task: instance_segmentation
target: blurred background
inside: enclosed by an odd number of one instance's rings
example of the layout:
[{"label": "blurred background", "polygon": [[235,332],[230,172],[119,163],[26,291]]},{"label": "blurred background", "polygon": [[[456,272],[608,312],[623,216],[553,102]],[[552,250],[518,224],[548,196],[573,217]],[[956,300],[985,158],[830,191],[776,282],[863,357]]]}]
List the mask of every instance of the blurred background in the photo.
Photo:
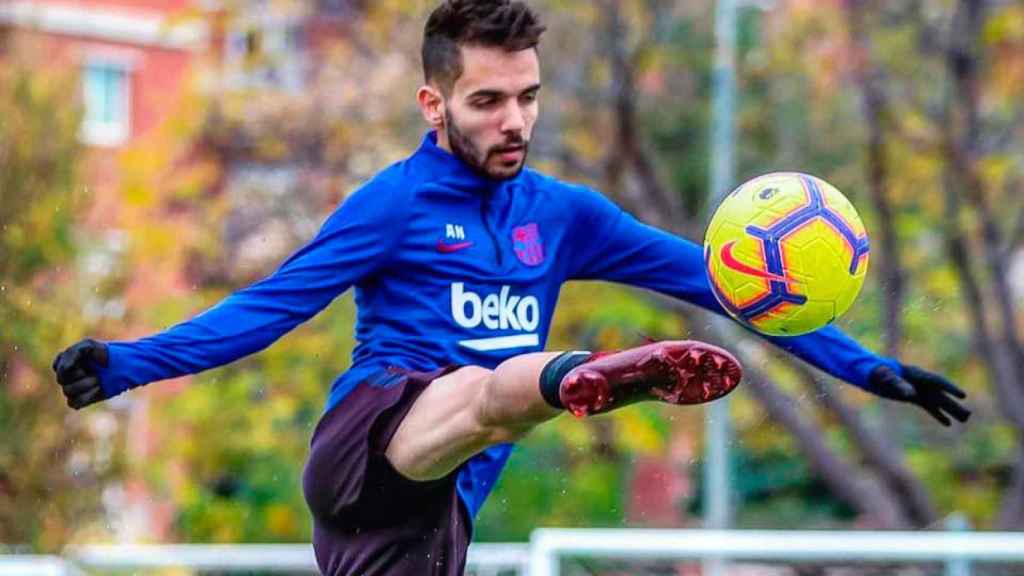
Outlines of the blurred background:
[{"label": "blurred background", "polygon": [[[0,551],[49,553],[82,543],[304,543],[312,536],[298,481],[310,438],[332,381],[349,363],[354,309],[350,294],[260,355],[190,378],[155,384],[76,414],[65,406],[49,366],[56,353],[79,338],[131,339],[168,327],[273,271],[360,182],[414,150],[425,129],[413,98],[422,76],[418,53],[425,16],[435,2],[391,0],[0,0]],[[599,283],[571,284],[564,289],[548,348],[612,348],[652,338],[706,337],[738,350],[749,374],[728,405],[733,528],[941,528],[953,517],[976,529],[1024,529],[1024,2],[1004,0],[762,0],[737,3],[735,28],[734,169],[729,186],[768,171],[810,172],[832,182],[853,201],[868,226],[873,246],[869,283],[840,326],[872,349],[944,373],[967,390],[974,415],[968,425],[944,428],[915,408],[885,402],[807,368],[743,333],[724,333],[701,312],[641,292]],[[600,189],[643,220],[700,242],[715,193],[711,185],[716,3],[675,0],[532,0],[550,27],[540,47],[545,86],[531,157],[532,167]],[[700,527],[704,520],[705,412],[646,404],[584,421],[564,417],[542,427],[520,445],[479,519],[476,541],[525,541],[535,527]]]}]

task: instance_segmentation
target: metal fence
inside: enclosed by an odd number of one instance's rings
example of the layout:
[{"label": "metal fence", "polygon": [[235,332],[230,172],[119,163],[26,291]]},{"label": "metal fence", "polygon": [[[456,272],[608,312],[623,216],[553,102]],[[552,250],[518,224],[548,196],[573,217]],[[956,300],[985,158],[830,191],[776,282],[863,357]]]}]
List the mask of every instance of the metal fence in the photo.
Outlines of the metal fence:
[{"label": "metal fence", "polygon": [[[537,529],[528,544],[472,544],[469,553],[467,576],[700,575],[703,561],[729,561],[724,573],[733,576],[1024,576],[1024,533],[980,532],[761,531]],[[171,569],[199,574],[316,574],[316,566],[310,545],[190,545],[116,546],[69,547],[61,556],[0,556],[0,576],[84,576],[98,574],[145,574]]]}]

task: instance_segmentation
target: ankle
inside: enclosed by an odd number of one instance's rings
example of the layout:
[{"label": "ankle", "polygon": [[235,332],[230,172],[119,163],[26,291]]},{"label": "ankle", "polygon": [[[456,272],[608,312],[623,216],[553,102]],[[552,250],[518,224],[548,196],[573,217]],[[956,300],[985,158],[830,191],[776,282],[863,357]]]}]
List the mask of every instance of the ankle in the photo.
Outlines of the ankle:
[{"label": "ankle", "polygon": [[543,369],[539,378],[540,393],[549,406],[561,410],[565,409],[560,397],[560,389],[563,378],[573,369],[591,359],[595,355],[587,351],[567,351],[557,356],[548,362]]}]

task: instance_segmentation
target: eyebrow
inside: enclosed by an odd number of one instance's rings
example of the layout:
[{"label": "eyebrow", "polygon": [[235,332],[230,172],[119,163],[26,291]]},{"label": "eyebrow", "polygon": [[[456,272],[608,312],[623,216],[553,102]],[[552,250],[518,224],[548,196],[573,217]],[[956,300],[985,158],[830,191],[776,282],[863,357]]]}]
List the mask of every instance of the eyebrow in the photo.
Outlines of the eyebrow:
[{"label": "eyebrow", "polygon": [[[470,94],[466,99],[485,98],[495,98],[504,96],[506,93],[502,91],[493,89],[481,89]],[[540,83],[532,85],[519,93],[522,94],[538,91],[541,87]]]}]

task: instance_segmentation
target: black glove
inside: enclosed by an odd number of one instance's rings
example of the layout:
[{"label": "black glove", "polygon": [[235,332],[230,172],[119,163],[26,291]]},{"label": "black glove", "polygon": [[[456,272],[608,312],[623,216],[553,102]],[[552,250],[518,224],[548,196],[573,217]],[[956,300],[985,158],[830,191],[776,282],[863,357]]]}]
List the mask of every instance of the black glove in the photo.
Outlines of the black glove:
[{"label": "black glove", "polygon": [[949,426],[951,422],[950,417],[962,423],[967,421],[972,413],[956,399],[966,399],[966,393],[942,376],[912,365],[901,365],[903,374],[902,378],[889,366],[883,364],[875,369],[869,376],[869,382],[873,387],[875,392],[886,398],[916,404],[945,426]]},{"label": "black glove", "polygon": [[76,410],[105,399],[98,377],[93,367],[93,361],[106,368],[108,361],[107,344],[90,339],[84,339],[58,354],[54,361],[52,366],[67,401],[68,406]]}]

